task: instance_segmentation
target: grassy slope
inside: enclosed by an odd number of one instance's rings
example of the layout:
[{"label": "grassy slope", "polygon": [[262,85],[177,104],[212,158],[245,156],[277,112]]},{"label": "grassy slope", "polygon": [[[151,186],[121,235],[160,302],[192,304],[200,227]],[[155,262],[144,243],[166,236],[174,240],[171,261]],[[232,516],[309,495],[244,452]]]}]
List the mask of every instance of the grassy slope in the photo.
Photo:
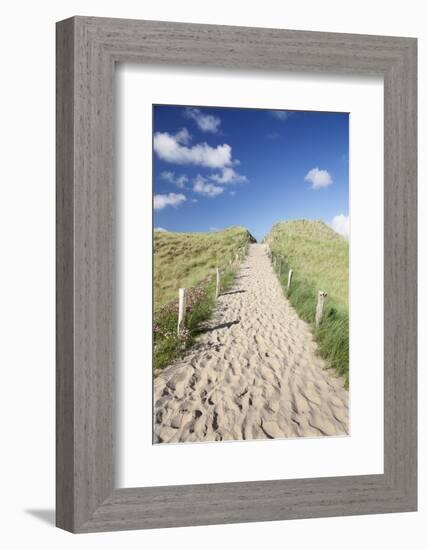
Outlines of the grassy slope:
[{"label": "grassy slope", "polygon": [[155,231],[154,236],[154,293],[155,311],[162,305],[177,297],[178,287],[190,288],[205,283],[212,277],[217,266],[222,270],[228,267],[230,259],[234,260],[236,252],[245,248],[248,241],[252,238],[246,229],[241,227],[232,227],[225,230],[207,233],[176,233]]},{"label": "grassy slope", "polygon": [[[348,272],[348,261],[349,247],[348,242],[323,223],[300,220],[301,221],[281,222],[275,225],[265,240],[269,243],[273,254],[281,257],[283,261],[281,283],[292,304],[302,319],[314,325],[314,319],[318,290],[326,291],[328,295],[325,303],[323,320],[318,329],[314,331],[319,347],[320,353],[340,375],[344,376],[346,386],[348,385],[349,357]],[[293,269],[293,279],[290,291],[286,291],[288,272],[289,268]]]},{"label": "grassy slope", "polygon": [[[243,255],[246,251],[248,243],[254,240],[245,228],[233,227],[222,231],[207,233],[184,233],[154,232],[154,311],[154,355],[153,366],[156,371],[168,365],[193,343],[203,324],[210,316],[215,306],[215,267],[219,267],[221,274],[221,290],[225,290],[232,284],[235,274],[236,265],[230,265],[230,260],[234,261],[237,254]],[[178,304],[177,294],[180,287],[187,288],[186,309],[186,328],[179,337],[177,334]]]}]

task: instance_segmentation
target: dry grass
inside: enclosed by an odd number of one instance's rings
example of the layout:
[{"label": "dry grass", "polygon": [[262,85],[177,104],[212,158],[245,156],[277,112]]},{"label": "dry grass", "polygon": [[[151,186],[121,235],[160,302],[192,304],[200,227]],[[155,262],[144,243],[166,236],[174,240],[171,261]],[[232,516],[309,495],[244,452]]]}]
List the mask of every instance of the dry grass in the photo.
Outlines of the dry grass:
[{"label": "dry grass", "polygon": [[[215,307],[215,267],[219,267],[221,274],[220,291],[228,289],[233,282],[236,272],[237,264],[231,265],[239,254],[242,260],[247,251],[248,243],[254,240],[245,228],[233,227],[225,230],[211,233],[181,233],[155,232],[154,237],[155,254],[154,259],[154,342],[153,365],[154,373],[158,372],[184,353],[187,348],[191,346]],[[180,287],[187,288],[185,328],[178,336],[177,332],[178,308],[177,294]]]},{"label": "dry grass", "polygon": [[281,222],[275,224],[266,240],[271,242],[271,249],[287,257],[288,263],[292,264],[295,275],[300,274],[311,284],[328,293],[330,299],[342,307],[348,309],[349,253],[349,246],[347,241],[325,224],[319,221],[297,220],[299,221]]},{"label": "dry grass", "polygon": [[[296,221],[277,223],[265,239],[270,245],[273,254],[281,258],[283,267],[280,281],[287,296],[301,318],[312,325],[321,355],[344,377],[345,385],[348,386],[349,364],[349,314],[348,310],[349,246],[347,241],[322,222],[300,220]],[[323,319],[318,330],[314,326],[314,319],[318,290],[326,291],[328,295],[325,303]],[[287,290],[288,269],[293,269],[293,278],[291,289]]]},{"label": "dry grass", "polygon": [[164,304],[177,297],[179,287],[190,288],[203,285],[211,279],[217,266],[222,270],[229,268],[229,261],[234,260],[237,253],[246,248],[248,242],[253,239],[247,230],[241,227],[232,227],[221,231],[206,233],[190,233],[154,232],[154,297],[155,311]]}]

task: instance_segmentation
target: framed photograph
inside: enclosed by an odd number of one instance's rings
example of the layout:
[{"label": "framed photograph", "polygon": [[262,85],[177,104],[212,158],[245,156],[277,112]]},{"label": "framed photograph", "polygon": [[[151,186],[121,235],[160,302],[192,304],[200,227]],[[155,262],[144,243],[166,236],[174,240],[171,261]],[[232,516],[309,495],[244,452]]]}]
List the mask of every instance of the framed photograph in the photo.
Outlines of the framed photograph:
[{"label": "framed photograph", "polygon": [[76,17],[57,23],[57,526],[75,533],[411,511],[417,509],[417,304],[416,269],[417,220],[416,39],[84,17]]}]

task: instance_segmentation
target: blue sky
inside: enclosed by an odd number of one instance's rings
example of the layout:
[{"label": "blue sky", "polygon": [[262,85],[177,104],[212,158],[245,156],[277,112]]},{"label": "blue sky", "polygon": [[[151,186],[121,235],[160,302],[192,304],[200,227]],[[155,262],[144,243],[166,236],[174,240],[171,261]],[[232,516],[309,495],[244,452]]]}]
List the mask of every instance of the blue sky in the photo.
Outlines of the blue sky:
[{"label": "blue sky", "polygon": [[349,230],[348,205],[348,169],[349,117],[347,113],[336,113],[255,109],[174,106],[155,105],[153,109],[154,136],[153,145],[154,227],[178,232],[211,231],[235,225],[245,226],[259,240],[268,233],[274,223],[284,220],[302,219],[323,220],[346,237]]}]

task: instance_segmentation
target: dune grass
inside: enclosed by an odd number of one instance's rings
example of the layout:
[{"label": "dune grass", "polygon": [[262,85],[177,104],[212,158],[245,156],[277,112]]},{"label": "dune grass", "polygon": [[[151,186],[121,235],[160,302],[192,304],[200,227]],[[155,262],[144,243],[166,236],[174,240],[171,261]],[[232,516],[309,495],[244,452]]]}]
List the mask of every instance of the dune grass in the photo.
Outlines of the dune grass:
[{"label": "dune grass", "polygon": [[246,229],[241,227],[233,227],[220,231],[205,233],[179,233],[154,231],[154,306],[155,312],[164,304],[177,297],[178,288],[192,288],[206,283],[212,278],[216,267],[224,271],[229,267],[230,260],[234,261],[236,253],[243,252],[249,242],[255,241]]},{"label": "dune grass", "polygon": [[[300,221],[280,222],[275,225],[265,240],[270,246],[273,256],[281,259],[282,267],[280,281],[285,293],[301,318],[312,326],[320,354],[336,372],[344,378],[345,387],[349,387],[349,321],[348,288],[349,270],[348,266],[349,246],[347,241],[322,222],[299,220]],[[328,294],[324,307],[324,312],[322,321],[316,330],[314,322],[316,304],[319,289]],[[293,269],[292,287],[287,291],[288,270]]]},{"label": "dune grass", "polygon": [[[209,319],[215,306],[215,268],[219,267],[221,274],[221,291],[225,291],[232,285],[238,266],[236,259],[238,254],[242,258],[246,254],[249,242],[255,241],[245,228],[235,227],[221,231],[208,233],[184,233],[154,232],[154,339],[153,370],[158,372],[184,353],[194,342],[197,336],[203,328],[203,324]],[[177,332],[178,312],[178,291],[180,287],[186,288],[186,313],[185,328],[178,336]]]}]

